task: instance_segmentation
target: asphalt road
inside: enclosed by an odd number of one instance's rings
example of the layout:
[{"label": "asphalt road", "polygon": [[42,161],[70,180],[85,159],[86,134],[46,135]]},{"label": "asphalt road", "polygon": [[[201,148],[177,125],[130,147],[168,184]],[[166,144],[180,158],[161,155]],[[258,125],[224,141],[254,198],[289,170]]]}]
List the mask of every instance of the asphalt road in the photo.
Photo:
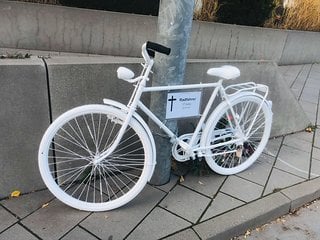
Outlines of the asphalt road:
[{"label": "asphalt road", "polygon": [[234,240],[244,240],[242,239],[251,240],[320,240],[320,199],[313,202],[309,205],[300,208],[296,211],[255,229],[253,230],[248,230],[245,235],[240,236],[233,239]]}]

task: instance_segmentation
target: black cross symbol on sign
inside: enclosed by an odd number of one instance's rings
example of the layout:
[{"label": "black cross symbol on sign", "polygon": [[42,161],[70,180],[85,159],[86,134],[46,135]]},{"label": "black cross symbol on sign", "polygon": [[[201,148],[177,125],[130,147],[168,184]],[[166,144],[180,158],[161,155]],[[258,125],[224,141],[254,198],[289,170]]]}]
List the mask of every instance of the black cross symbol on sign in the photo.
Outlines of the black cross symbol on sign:
[{"label": "black cross symbol on sign", "polygon": [[170,101],[171,103],[170,111],[172,112],[173,108],[173,102],[177,100],[177,99],[172,96],[170,97],[172,98],[168,99],[169,103]]}]

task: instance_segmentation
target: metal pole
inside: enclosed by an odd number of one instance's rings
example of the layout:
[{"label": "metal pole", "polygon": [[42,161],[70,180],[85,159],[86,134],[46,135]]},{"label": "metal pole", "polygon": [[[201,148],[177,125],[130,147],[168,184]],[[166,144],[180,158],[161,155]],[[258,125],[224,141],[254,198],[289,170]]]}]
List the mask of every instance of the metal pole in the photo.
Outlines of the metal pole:
[{"label": "metal pole", "polygon": [[[157,42],[171,48],[171,54],[168,56],[160,54],[156,54],[153,80],[152,85],[155,86],[168,85],[183,84],[189,38],[191,33],[192,23],[194,4],[194,0],[161,0],[159,9]],[[151,184],[160,185],[167,183],[170,179],[171,161],[171,144],[168,139],[161,130],[151,122],[150,125],[152,131],[155,139],[157,151],[157,163],[154,174],[151,180]],[[152,111],[158,116],[161,121],[165,122],[165,114],[166,100],[167,92],[157,92],[151,94],[151,99],[150,106]],[[173,132],[177,132],[177,120],[169,120],[165,123]]]}]

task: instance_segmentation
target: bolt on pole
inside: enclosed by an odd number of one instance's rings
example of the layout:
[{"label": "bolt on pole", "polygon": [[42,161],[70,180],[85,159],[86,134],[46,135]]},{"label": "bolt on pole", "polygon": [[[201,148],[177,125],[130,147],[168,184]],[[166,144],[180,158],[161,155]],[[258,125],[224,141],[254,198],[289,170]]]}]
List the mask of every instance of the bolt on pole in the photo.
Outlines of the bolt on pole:
[{"label": "bolt on pole", "polygon": [[[155,61],[153,82],[152,83],[153,86],[169,85],[183,84],[184,75],[186,63],[188,46],[189,40],[191,33],[194,5],[194,0],[161,0],[159,9],[158,24],[157,42],[171,48],[171,52],[169,56],[161,54],[156,54]],[[157,154],[157,164],[152,178],[150,183],[157,185],[161,185],[166,183],[170,180],[171,162],[171,151],[172,145],[167,137],[154,123],[150,122],[150,126],[155,138]],[[161,121],[166,122],[166,124],[173,132],[177,132],[177,120],[165,120],[167,99],[167,92],[156,92],[151,95],[150,109],[158,116]]]}]

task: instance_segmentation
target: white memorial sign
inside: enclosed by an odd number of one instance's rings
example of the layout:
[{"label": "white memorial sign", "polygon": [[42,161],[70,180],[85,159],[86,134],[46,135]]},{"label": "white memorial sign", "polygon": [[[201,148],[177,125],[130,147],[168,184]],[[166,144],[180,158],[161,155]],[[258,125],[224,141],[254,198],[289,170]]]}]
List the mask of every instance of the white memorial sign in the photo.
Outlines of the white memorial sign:
[{"label": "white memorial sign", "polygon": [[193,92],[169,92],[167,95],[166,120],[167,119],[181,118],[188,117],[199,116],[200,105],[201,99],[201,91],[195,91]]}]

